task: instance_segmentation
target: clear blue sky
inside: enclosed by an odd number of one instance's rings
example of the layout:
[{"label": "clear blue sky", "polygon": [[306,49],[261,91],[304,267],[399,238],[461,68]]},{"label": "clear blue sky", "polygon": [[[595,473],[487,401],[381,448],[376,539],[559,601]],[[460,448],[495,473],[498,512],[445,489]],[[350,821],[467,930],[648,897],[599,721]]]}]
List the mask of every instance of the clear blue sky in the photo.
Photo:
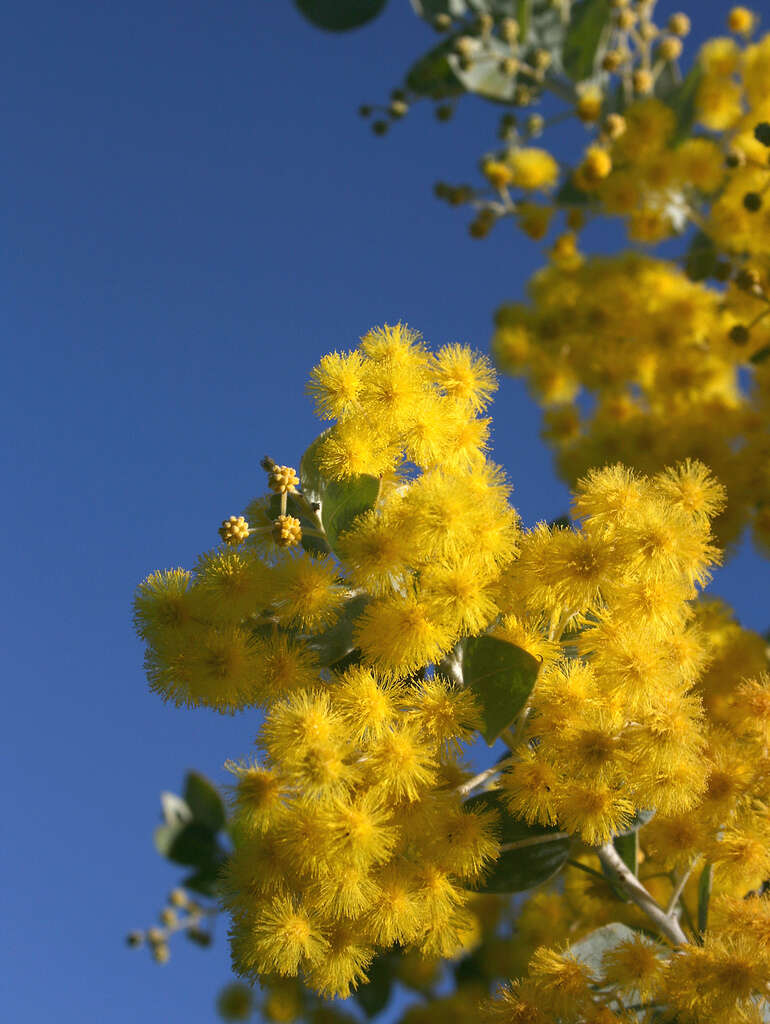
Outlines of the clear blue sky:
[{"label": "clear blue sky", "polygon": [[[136,583],[153,569],[186,564],[217,541],[216,526],[262,489],[261,455],[295,464],[316,429],[302,389],[308,369],[325,351],[351,345],[372,324],[403,319],[437,343],[459,340],[487,348],[491,311],[501,300],[518,296],[541,255],[505,226],[482,245],[467,239],[463,217],[432,199],[429,189],[439,176],[461,181],[493,138],[493,113],[471,100],[451,126],[438,126],[427,107],[416,111],[385,140],[375,139],[354,113],[359,102],[384,98],[406,64],[434,41],[403,0],[393,0],[379,22],[347,36],[326,36],[305,25],[288,1],[134,0],[133,4],[31,1],[7,8],[2,36],[4,308],[3,415],[5,688],[2,985],[0,1008],[9,1021],[213,1022],[213,993],[228,974],[226,942],[207,952],[176,942],[171,963],[162,970],[121,944],[126,930],[150,924],[177,875],[155,855],[150,841],[161,788],[175,789],[190,766],[223,781],[223,760],[247,753],[259,724],[253,714],[233,718],[167,708],[146,691],[140,645],[130,630],[130,602]],[[519,383],[505,380],[496,404],[496,456],[510,471],[525,522],[560,514],[567,501],[540,440],[538,412]],[[766,628],[770,571],[744,554],[720,575],[716,585],[754,628]],[[722,3],[697,5],[698,37],[721,29]]]}]

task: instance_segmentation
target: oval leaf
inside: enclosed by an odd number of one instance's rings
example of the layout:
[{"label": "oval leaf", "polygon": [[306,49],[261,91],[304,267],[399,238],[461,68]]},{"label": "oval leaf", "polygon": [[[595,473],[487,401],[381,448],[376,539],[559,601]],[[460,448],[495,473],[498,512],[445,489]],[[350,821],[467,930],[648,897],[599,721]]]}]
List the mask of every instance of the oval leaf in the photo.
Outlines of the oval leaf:
[{"label": "oval leaf", "polygon": [[613,834],[617,837],[626,835],[641,828],[652,820],[656,812],[652,809],[638,809],[629,823],[626,828],[620,830]]},{"label": "oval leaf", "polygon": [[295,0],[295,5],[309,22],[320,28],[330,31],[345,31],[359,27],[374,19],[384,8],[386,0]]},{"label": "oval leaf", "polygon": [[474,796],[463,804],[468,808],[487,809],[497,812],[499,824],[499,838],[504,845],[517,844],[516,848],[504,851],[478,888],[482,892],[502,893],[524,891],[545,882],[560,870],[567,861],[570,851],[570,839],[557,829],[541,826],[531,826],[509,814],[499,791],[492,790]]},{"label": "oval leaf", "polygon": [[368,1018],[376,1017],[386,1006],[389,1002],[394,975],[394,958],[386,954],[375,959],[367,970],[368,981],[358,987],[354,994],[354,998],[364,1011]]},{"label": "oval leaf", "polygon": [[467,640],[464,646],[463,665],[463,675],[466,685],[477,695],[482,711],[483,726],[481,731],[490,746],[511,723],[525,705],[534,686],[540,664],[536,658],[517,646],[495,638],[486,636]]},{"label": "oval leaf", "polygon": [[333,665],[351,653],[355,648],[352,637],[355,622],[363,610],[368,600],[367,596],[359,595],[349,600],[346,604],[343,612],[335,624],[323,633],[314,635],[308,642],[309,647],[317,654],[320,664],[325,667]]},{"label": "oval leaf", "polygon": [[588,966],[596,976],[602,976],[602,961],[605,954],[620,944],[635,939],[638,933],[624,924],[615,922],[604,926],[594,931],[569,947],[569,951],[577,959]]},{"label": "oval leaf", "polygon": [[379,492],[380,482],[378,478],[368,475],[362,475],[343,481],[330,481],[326,484],[323,494],[321,510],[321,520],[330,545],[334,550],[340,535],[350,528],[355,518],[375,505]]},{"label": "oval leaf", "polygon": [[225,806],[219,793],[215,786],[203,776],[196,772],[189,772],[185,778],[184,798],[192,813],[193,821],[208,827],[215,832],[224,826],[226,818]]},{"label": "oval leaf", "polygon": [[449,57],[453,52],[454,37],[445,41],[418,60],[407,73],[406,84],[409,89],[418,95],[438,100],[462,94],[464,90],[450,66]]},{"label": "oval leaf", "polygon": [[608,0],[581,0],[570,8],[570,19],[564,45],[563,62],[564,69],[573,81],[580,82],[590,77],[594,74],[603,46],[604,39],[608,36],[608,31],[611,11]]},{"label": "oval leaf", "polygon": [[206,826],[194,823],[179,825],[161,825],[154,831],[154,839],[157,850],[168,859],[176,863],[197,868],[201,870],[215,869],[221,857],[214,832]]},{"label": "oval leaf", "polygon": [[704,866],[699,877],[698,888],[698,906],[697,910],[698,928],[701,934],[706,932],[708,921],[708,915],[712,883],[712,869],[711,865],[708,861]]},{"label": "oval leaf", "polygon": [[629,869],[635,876],[638,875],[638,855],[639,851],[638,842],[638,829],[613,838],[613,845],[623,861]]}]

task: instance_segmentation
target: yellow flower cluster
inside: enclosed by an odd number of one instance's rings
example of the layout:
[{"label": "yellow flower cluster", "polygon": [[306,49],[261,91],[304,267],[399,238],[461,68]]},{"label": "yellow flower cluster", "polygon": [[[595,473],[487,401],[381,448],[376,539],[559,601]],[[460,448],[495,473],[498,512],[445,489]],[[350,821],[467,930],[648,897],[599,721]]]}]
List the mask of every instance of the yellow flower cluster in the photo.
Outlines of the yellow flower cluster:
[{"label": "yellow flower cluster", "polygon": [[[366,980],[374,959],[398,954],[398,976],[418,991],[432,986],[441,960],[471,956],[484,983],[463,982],[452,996],[408,1013],[410,1024],[453,1018],[471,1021],[535,1006],[543,1021],[594,1010],[597,980],[691,1012],[693,977],[750,953],[760,965],[730,1005],[754,997],[763,959],[725,926],[709,930],[707,942],[670,962],[641,937],[606,959],[600,980],[567,952],[545,949],[613,920],[644,927],[642,909],[616,900],[591,851],[631,824],[640,807],[657,811],[640,836],[640,857],[649,891],[664,904],[676,890],[692,915],[695,863],[709,863],[716,901],[735,899],[770,873],[769,681],[764,643],[715,603],[692,603],[719,557],[709,532],[724,503],[724,491],[701,462],[690,460],[648,477],[618,465],[588,472],[575,489],[574,528],[541,525],[522,533],[503,473],[484,456],[489,422],[482,418],[497,381],[486,359],[456,345],[431,353],[415,334],[401,325],[370,332],[353,352],[326,356],[312,372],[310,389],[321,414],[335,421],[307,453],[301,472],[264,460],[271,495],[255,500],[218,547],[202,555],[193,569],[153,573],[137,590],[135,623],[146,644],[150,686],[169,700],[227,711],[254,705],[267,709],[253,758],[231,765],[234,845],[221,882],[237,972],[267,984],[264,1014],[303,1014],[305,991],[342,998]],[[530,700],[504,733],[506,758],[471,778],[462,758],[485,720],[479,692],[455,682],[451,651],[462,638],[485,636],[515,644],[542,663]],[[518,828],[556,828],[575,856],[559,889],[537,890],[524,905],[513,935],[500,933],[507,898],[474,893],[500,859],[506,805]],[[705,318],[717,315],[695,286],[683,281],[656,292]],[[483,1014],[477,1007],[493,978],[521,975],[530,960],[530,974]],[[362,511],[337,530],[333,501],[357,497],[371,495]],[[273,529],[277,510],[300,526],[302,545],[285,546]],[[722,985],[697,1005],[716,1014],[729,1004]],[[466,798],[491,786],[492,804]]]},{"label": "yellow flower cluster", "polygon": [[236,970],[248,976],[302,973],[310,987],[324,995],[345,997],[361,981],[376,952],[396,944],[417,948],[423,955],[446,957],[458,952],[474,931],[474,920],[463,910],[470,896],[467,890],[499,852],[490,811],[463,809],[456,787],[455,749],[471,736],[477,716],[471,694],[454,688],[439,677],[385,682],[368,668],[356,666],[272,706],[260,736],[265,762],[237,769],[235,828],[242,834],[227,871],[225,901],[233,915],[232,945]]},{"label": "yellow flower cluster", "polygon": [[709,521],[723,505],[722,489],[699,463],[686,463],[648,480],[618,466],[592,472],[578,484],[573,508],[581,529],[540,526],[522,538],[520,555],[502,581],[516,621],[544,614],[550,624],[548,639],[558,640],[569,622],[574,633],[568,640],[578,656],[552,658],[540,674],[512,765],[502,778],[506,796],[513,813],[531,823],[555,825],[595,846],[628,826],[637,808],[655,807],[659,813],[684,812],[700,799],[704,786],[701,701],[690,693],[707,657],[703,633],[692,624],[690,601],[709,578],[709,567],[719,558],[711,542]]},{"label": "yellow flower cluster", "polygon": [[770,322],[759,321],[740,345],[733,338],[735,328],[747,318],[747,309],[759,301],[733,282],[726,295],[689,280],[677,265],[637,254],[588,259],[575,266],[551,265],[535,275],[529,287],[533,305],[511,304],[498,310],[492,348],[500,369],[527,376],[532,391],[545,410],[544,437],[556,447],[559,470],[571,484],[591,467],[619,460],[648,474],[691,456],[709,465],[727,489],[728,505],[715,526],[722,545],[736,539],[749,523],[759,544],[770,551],[770,361],[752,361],[770,342]]},{"label": "yellow flower cluster", "polygon": [[767,939],[770,910],[758,899],[741,914],[743,928],[733,919],[718,937],[709,936],[702,946],[691,945],[673,956],[643,935],[626,938],[609,948],[594,966],[574,955],[568,947],[558,950],[542,946],[532,956],[527,977],[504,988],[480,1017],[484,1024],[555,1024],[559,1022],[587,1021],[616,1024],[638,1018],[623,1011],[623,1006],[664,1005],[674,1018],[705,1024],[716,1020],[742,1022],[761,1020],[767,1005],[767,986],[770,979],[770,952]]},{"label": "yellow flower cluster", "polygon": [[373,329],[362,340],[360,348],[348,353],[326,355],[312,373],[309,390],[320,418],[338,420],[322,443],[319,460],[322,471],[335,480],[361,474],[391,474],[404,460],[418,467],[451,472],[472,470],[482,465],[488,444],[489,420],[478,415],[484,410],[497,386],[495,374],[487,360],[461,345],[447,345],[434,355],[430,354],[416,333],[402,325]]},{"label": "yellow flower cluster", "polygon": [[[235,542],[247,540],[239,549],[214,550],[202,556],[192,574],[181,569],[153,574],[140,588],[136,603],[136,627],[148,644],[147,669],[153,689],[178,703],[205,704],[227,711],[244,705],[264,705],[284,693],[310,685],[317,678],[317,659],[306,641],[311,633],[331,627],[354,592],[367,592],[372,598],[356,622],[355,639],[367,662],[387,677],[410,672],[439,658],[461,635],[480,632],[499,613],[492,592],[501,569],[515,556],[518,524],[502,473],[484,458],[490,421],[479,417],[497,383],[487,360],[459,346],[448,346],[432,356],[411,331],[399,326],[369,333],[355,352],[325,357],[313,373],[311,389],[321,410],[339,419],[323,438],[318,455],[321,469],[334,479],[362,473],[383,474],[378,503],[339,541],[340,562],[326,553],[314,558],[292,555],[301,534],[299,518],[284,514],[274,521],[269,499],[259,499],[248,508],[250,530],[244,524]],[[293,469],[271,469],[272,488],[292,491]],[[425,469],[409,482],[408,464]]]}]

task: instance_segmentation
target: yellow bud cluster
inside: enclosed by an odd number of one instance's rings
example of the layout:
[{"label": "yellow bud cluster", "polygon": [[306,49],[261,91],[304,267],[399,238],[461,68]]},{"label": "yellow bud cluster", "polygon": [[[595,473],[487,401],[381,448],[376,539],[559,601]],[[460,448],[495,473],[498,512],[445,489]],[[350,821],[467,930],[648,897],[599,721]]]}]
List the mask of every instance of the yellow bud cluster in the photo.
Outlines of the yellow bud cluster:
[{"label": "yellow bud cluster", "polygon": [[288,548],[299,544],[302,537],[302,532],[300,520],[290,515],[279,515],[273,523],[273,537],[277,545],[282,548]]},{"label": "yellow bud cluster", "polygon": [[249,535],[249,526],[246,520],[243,516],[232,516],[224,520],[218,531],[222,539],[226,544],[236,546],[243,542]]},{"label": "yellow bud cluster", "polygon": [[299,479],[294,468],[286,466],[273,465],[270,472],[268,484],[271,491],[278,494],[291,493],[295,493],[299,483]]}]

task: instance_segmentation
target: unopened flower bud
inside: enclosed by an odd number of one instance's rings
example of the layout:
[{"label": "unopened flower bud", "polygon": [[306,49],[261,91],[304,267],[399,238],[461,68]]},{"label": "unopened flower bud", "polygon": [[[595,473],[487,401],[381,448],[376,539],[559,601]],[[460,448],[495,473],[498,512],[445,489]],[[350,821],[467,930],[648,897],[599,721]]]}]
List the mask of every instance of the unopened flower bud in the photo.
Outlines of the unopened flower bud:
[{"label": "unopened flower bud", "polygon": [[126,937],[126,942],[129,947],[136,948],[142,945],[145,937],[143,932],[139,931],[131,931]]},{"label": "unopened flower bud", "polygon": [[451,104],[447,103],[438,105],[435,109],[435,115],[438,121],[444,122],[448,121],[453,117],[454,109]]},{"label": "unopened flower bud", "polygon": [[479,15],[476,25],[478,32],[482,35],[488,35],[492,30],[494,26],[494,18],[488,13],[483,13]]},{"label": "unopened flower bud", "polygon": [[744,291],[752,291],[760,286],[760,277],[758,272],[752,268],[743,268],[736,274],[735,283],[738,288]]},{"label": "unopened flower bud", "polygon": [[595,87],[588,87],[579,94],[576,104],[576,112],[581,121],[585,123],[593,123],[600,117],[604,98],[601,90]]},{"label": "unopened flower bud", "polygon": [[511,183],[513,176],[512,172],[508,165],[500,161],[494,160],[487,160],[481,169],[491,186],[496,189],[500,190],[506,187]]},{"label": "unopened flower bud", "polygon": [[496,220],[494,213],[487,209],[482,209],[474,220],[469,226],[469,233],[472,238],[477,239],[483,239],[488,235]]},{"label": "unopened flower bud", "polygon": [[681,55],[683,47],[681,40],[677,37],[672,35],[663,38],[659,44],[658,53],[661,59],[665,61],[672,61],[678,59]]},{"label": "unopened flower bud", "polygon": [[159,917],[161,924],[166,927],[173,927],[177,921],[177,916],[175,910],[169,906],[161,910]]},{"label": "unopened flower bud", "polygon": [[192,927],[187,929],[186,933],[189,940],[203,947],[211,946],[212,936],[208,931],[195,927]]},{"label": "unopened flower bud", "polygon": [[602,126],[603,133],[611,140],[614,141],[621,137],[626,131],[627,124],[623,115],[616,113],[610,113],[605,119]]},{"label": "unopened flower bud", "polygon": [[643,69],[637,69],[633,74],[632,79],[633,87],[635,92],[640,95],[647,95],[651,93],[654,85],[654,80],[650,71]]},{"label": "unopened flower bud", "polygon": [[388,110],[390,114],[393,118],[400,118],[406,115],[409,109],[408,104],[402,100],[395,100],[390,103]]},{"label": "unopened flower bud", "polygon": [[451,28],[452,22],[450,15],[442,11],[433,18],[433,27],[440,32],[444,32]]},{"label": "unopened flower bud", "polygon": [[512,44],[518,40],[520,32],[520,27],[518,21],[513,18],[508,17],[503,19],[500,25],[500,33],[502,37],[507,43]]},{"label": "unopened flower bud", "polygon": [[659,33],[658,28],[652,22],[646,21],[640,24],[638,29],[639,35],[645,42],[649,42],[656,38]]},{"label": "unopened flower bud", "polygon": [[579,207],[572,207],[567,210],[566,223],[571,232],[578,232],[585,224],[585,214]]},{"label": "unopened flower bud", "polygon": [[249,536],[250,530],[248,523],[244,517],[232,515],[223,521],[218,531],[219,534],[224,543],[232,546],[236,546],[242,542]]},{"label": "unopened flower bud", "polygon": [[288,515],[279,515],[273,523],[272,536],[279,547],[288,548],[296,545],[300,543],[302,536],[302,532],[299,519]]},{"label": "unopened flower bud", "polygon": [[475,51],[477,44],[473,37],[467,36],[461,36],[455,41],[454,46],[455,51],[460,57],[469,58],[472,56]]},{"label": "unopened flower bud", "polygon": [[168,962],[170,958],[170,950],[168,944],[164,942],[162,942],[155,945],[152,950],[152,956],[156,963],[160,964],[164,964]]},{"label": "unopened flower bud", "polygon": [[544,126],[544,119],[542,115],[537,113],[533,113],[526,118],[525,128],[528,135],[533,138],[538,137],[543,134]]},{"label": "unopened flower bud", "polygon": [[754,136],[756,140],[766,147],[770,147],[770,123],[766,122],[759,122],[754,129]]},{"label": "unopened flower bud", "polygon": [[751,10],[744,6],[735,6],[728,12],[727,24],[730,31],[734,33],[748,36],[753,32],[755,21],[755,15]]},{"label": "unopened flower bud", "polygon": [[681,37],[686,36],[690,31],[691,25],[691,21],[688,15],[682,12],[678,12],[671,15],[667,24],[668,31],[674,35]]},{"label": "unopened flower bud", "polygon": [[748,342],[750,335],[748,328],[742,324],[735,324],[729,332],[729,338],[735,345],[744,345]]},{"label": "unopened flower bud", "polygon": [[186,892],[180,888],[175,888],[169,895],[169,904],[178,908],[185,908],[188,904],[189,901]]},{"label": "unopened flower bud", "polygon": [[747,192],[743,198],[743,207],[749,212],[754,213],[759,211],[762,206],[762,196],[756,192]]},{"label": "unopened flower bud", "polygon": [[617,70],[621,67],[624,61],[624,53],[620,50],[615,49],[607,51],[602,60],[602,68],[609,72],[613,72]]}]

